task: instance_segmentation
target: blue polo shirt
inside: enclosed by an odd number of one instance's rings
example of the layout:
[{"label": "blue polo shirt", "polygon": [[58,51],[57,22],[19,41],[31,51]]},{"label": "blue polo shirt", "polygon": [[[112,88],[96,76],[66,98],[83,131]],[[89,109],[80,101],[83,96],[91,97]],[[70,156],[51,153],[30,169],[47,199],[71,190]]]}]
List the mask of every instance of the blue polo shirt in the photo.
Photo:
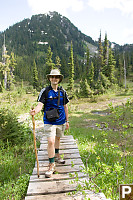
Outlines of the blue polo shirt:
[{"label": "blue polo shirt", "polygon": [[[69,101],[68,97],[65,90],[64,91],[62,87],[60,90],[60,103],[59,107],[57,106],[58,100],[58,90],[57,92],[53,90],[51,86],[50,85],[50,89],[48,93],[48,95],[46,98],[46,88],[43,88],[40,93],[38,99],[38,101],[43,103],[45,105],[44,116],[43,115],[44,124],[60,125],[65,123],[66,117],[64,107],[64,105],[68,103]],[[55,108],[57,109],[58,107],[59,113],[59,118],[52,122],[48,121],[46,117],[46,111],[50,109],[51,108]],[[59,86],[58,89],[59,91]],[[63,94],[64,92],[64,96]]]}]

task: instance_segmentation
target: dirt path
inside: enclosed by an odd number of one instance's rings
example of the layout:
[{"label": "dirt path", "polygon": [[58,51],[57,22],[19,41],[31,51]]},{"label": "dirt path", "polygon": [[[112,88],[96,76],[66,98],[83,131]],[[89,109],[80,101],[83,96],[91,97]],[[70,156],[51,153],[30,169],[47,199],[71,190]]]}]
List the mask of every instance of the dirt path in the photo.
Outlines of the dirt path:
[{"label": "dirt path", "polygon": [[123,102],[125,104],[130,97],[125,97],[123,98],[117,97],[115,98],[108,99],[106,100],[102,100],[96,103],[90,103],[86,101],[84,103],[84,101],[79,103],[78,101],[74,101],[72,104],[72,107],[75,107],[73,108],[80,111],[91,112],[93,110],[105,110],[109,108],[108,104],[109,105],[111,102],[113,105],[114,106],[122,105]]}]

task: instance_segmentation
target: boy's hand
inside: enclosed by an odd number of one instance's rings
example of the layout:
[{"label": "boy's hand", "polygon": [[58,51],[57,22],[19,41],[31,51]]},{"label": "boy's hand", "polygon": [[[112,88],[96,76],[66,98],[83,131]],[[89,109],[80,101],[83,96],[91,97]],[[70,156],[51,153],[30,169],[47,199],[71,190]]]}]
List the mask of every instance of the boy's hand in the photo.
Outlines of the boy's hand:
[{"label": "boy's hand", "polygon": [[30,115],[32,115],[32,116],[36,114],[35,111],[35,109],[31,109],[33,110],[30,110]]},{"label": "boy's hand", "polygon": [[66,122],[66,130],[70,129],[69,128],[69,122]]}]

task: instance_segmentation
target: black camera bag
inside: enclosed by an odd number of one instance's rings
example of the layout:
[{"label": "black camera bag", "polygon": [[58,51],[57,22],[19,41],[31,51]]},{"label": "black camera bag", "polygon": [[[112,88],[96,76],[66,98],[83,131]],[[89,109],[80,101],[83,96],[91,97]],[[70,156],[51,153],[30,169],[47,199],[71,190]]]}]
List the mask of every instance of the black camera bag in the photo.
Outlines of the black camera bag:
[{"label": "black camera bag", "polygon": [[[51,122],[56,121],[57,118],[58,120],[59,116],[59,111],[57,107],[57,109],[53,108],[51,108],[47,111],[46,112],[46,118],[49,119],[47,120]],[[57,106],[59,107],[60,101],[60,88],[58,91],[58,102]]]}]

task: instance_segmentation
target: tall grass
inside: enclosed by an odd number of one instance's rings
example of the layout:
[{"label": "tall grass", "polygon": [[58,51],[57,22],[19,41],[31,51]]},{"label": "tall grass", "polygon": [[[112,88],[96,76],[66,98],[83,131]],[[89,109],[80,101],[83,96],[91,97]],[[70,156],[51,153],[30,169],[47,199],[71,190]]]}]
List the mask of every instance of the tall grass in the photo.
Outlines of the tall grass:
[{"label": "tall grass", "polygon": [[[34,167],[35,161],[34,144],[33,139],[33,135],[30,127],[24,123],[23,124],[18,122],[18,115],[29,111],[33,102],[36,97],[32,94],[26,94],[25,90],[21,91],[20,89],[19,92],[16,90],[14,91],[6,91],[0,94],[0,200],[19,200],[23,199],[26,193],[30,176]],[[39,141],[37,143],[39,146]]]}]

